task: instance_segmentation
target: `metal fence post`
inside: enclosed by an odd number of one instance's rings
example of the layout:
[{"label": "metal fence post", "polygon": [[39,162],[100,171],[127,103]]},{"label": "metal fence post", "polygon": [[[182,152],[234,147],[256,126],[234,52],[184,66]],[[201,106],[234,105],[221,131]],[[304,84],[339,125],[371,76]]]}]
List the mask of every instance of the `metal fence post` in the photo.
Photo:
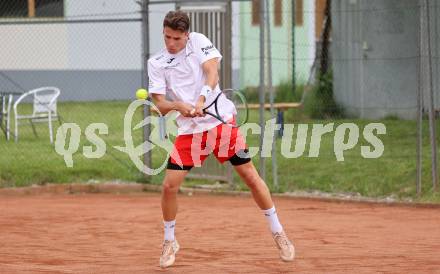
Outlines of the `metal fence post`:
[{"label": "metal fence post", "polygon": [[[142,3],[142,55],[143,62],[142,77],[142,87],[147,88],[149,83],[148,78],[148,61],[150,53],[149,38],[149,0],[143,0]],[[147,123],[143,128],[143,141],[145,142],[146,150],[147,152],[143,155],[143,159],[144,165],[151,168],[152,166],[152,159],[151,155],[150,142],[148,142],[151,130],[151,124]],[[144,119],[150,116],[150,106],[144,103],[143,108],[143,113]],[[145,177],[148,178],[151,176],[144,172]]]},{"label": "metal fence post", "polygon": [[425,0],[424,5],[425,3],[426,17],[426,21],[427,43],[427,67],[428,71],[427,76],[428,77],[427,81],[429,92],[428,91],[429,105],[429,118],[430,138],[431,144],[432,176],[432,185],[434,192],[436,189],[438,179],[437,164],[437,155],[436,132],[435,118],[434,99],[433,89],[432,74],[432,62],[431,43],[430,20],[429,1]]},{"label": "metal fence post", "polygon": [[295,54],[295,39],[296,39],[295,35],[296,21],[295,15],[296,9],[295,11],[296,5],[296,0],[291,0],[291,13],[292,11],[291,17],[292,23],[291,21],[292,32],[291,30],[292,39],[291,43],[292,43],[292,82],[293,91],[292,91],[295,95],[296,91],[296,73]]},{"label": "metal fence post", "polygon": [[421,195],[422,185],[422,146],[423,114],[423,98],[421,85],[422,83],[421,76],[422,78],[422,59],[421,61],[422,55],[422,37],[421,33],[422,33],[423,14],[422,10],[423,4],[422,6],[419,1],[419,25],[418,40],[419,44],[418,59],[417,58],[418,64],[418,73],[417,80],[418,78],[417,95],[417,137],[416,160],[416,191],[417,195]]},{"label": "metal fence post", "polygon": [[[270,3],[266,0],[265,0],[266,4],[266,20],[265,20],[267,28],[267,51],[268,79],[268,86],[270,98],[270,107],[271,119],[277,118],[276,117],[274,106],[274,92],[272,82],[272,61],[271,42],[271,38],[270,7]],[[276,136],[275,131],[272,140],[271,158],[272,170],[272,178],[274,189],[278,190],[277,164],[276,141]]]},{"label": "metal fence post", "polygon": [[264,88],[265,82],[265,30],[264,32],[265,24],[265,0],[260,1],[260,13],[259,11],[260,18],[259,22],[260,32],[260,72],[259,95],[259,105],[260,103],[259,112],[259,123],[261,128],[260,141],[260,158],[259,169],[260,177],[265,181],[265,159],[263,155],[264,130],[265,126],[264,110],[265,98],[265,92]]}]

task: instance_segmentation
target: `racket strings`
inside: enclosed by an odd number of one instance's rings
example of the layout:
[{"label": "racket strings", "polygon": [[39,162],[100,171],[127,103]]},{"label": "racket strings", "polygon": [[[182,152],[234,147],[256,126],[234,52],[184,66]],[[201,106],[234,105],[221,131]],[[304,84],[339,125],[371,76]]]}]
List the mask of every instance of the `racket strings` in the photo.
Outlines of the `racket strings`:
[{"label": "racket strings", "polygon": [[244,95],[238,92],[231,92],[228,99],[234,104],[236,111],[235,119],[236,123],[238,126],[242,125],[247,122],[248,115],[248,111],[246,99],[245,99]]},{"label": "racket strings", "polygon": [[234,127],[238,127],[242,125],[247,122],[248,116],[248,110],[247,103],[245,97],[241,92],[230,89],[221,91],[223,92],[214,96],[214,100],[205,105],[205,109],[204,110],[206,114],[208,114],[221,121],[225,124],[229,124],[229,121],[224,121],[221,114],[222,110],[222,105],[217,103],[220,101],[224,103],[224,99],[223,95],[234,105],[235,111],[234,119],[235,123],[229,125]]}]

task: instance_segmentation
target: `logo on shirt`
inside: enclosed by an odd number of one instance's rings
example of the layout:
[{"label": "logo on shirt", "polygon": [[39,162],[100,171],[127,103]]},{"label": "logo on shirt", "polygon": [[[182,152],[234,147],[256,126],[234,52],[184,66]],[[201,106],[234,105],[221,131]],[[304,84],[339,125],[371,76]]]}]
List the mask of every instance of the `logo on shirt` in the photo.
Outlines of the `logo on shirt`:
[{"label": "logo on shirt", "polygon": [[157,61],[164,57],[164,55],[161,55],[156,58],[154,59]]},{"label": "logo on shirt", "polygon": [[213,48],[214,50],[214,46],[212,44],[206,47],[202,48],[201,47],[202,52],[206,55],[208,55]]},{"label": "logo on shirt", "polygon": [[171,65],[165,66],[165,69],[169,69],[177,67],[179,64],[180,66],[180,62],[176,63]]},{"label": "logo on shirt", "polygon": [[167,64],[171,64],[175,59],[174,57],[172,58],[170,58],[168,62],[167,60]]}]

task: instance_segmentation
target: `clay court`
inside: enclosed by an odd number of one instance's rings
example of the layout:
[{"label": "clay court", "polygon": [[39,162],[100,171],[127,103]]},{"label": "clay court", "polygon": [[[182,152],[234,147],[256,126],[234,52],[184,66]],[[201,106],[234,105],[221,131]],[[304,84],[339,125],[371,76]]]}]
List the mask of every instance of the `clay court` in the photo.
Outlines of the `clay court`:
[{"label": "clay court", "polygon": [[265,220],[250,197],[195,194],[191,196],[181,194],[176,234],[181,246],[175,265],[164,271],[157,266],[161,248],[162,232],[160,197],[158,193],[136,193],[132,194],[76,194],[0,195],[0,273],[236,273],[369,273],[373,272],[402,273],[434,273],[440,271],[440,209],[433,207],[392,206],[367,203],[329,202],[307,199],[275,198],[281,220],[296,246],[297,252],[296,260],[292,263],[283,263],[279,259]]}]

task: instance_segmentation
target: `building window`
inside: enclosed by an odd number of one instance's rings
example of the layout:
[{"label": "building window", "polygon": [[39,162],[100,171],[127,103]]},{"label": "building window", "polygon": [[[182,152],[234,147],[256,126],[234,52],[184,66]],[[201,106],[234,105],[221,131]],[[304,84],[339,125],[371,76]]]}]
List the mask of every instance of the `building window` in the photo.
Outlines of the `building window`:
[{"label": "building window", "polygon": [[259,25],[260,23],[260,0],[253,0],[252,3],[252,25]]},{"label": "building window", "polygon": [[0,1],[0,17],[64,17],[64,0],[9,0],[7,1]]},{"label": "building window", "polygon": [[326,0],[315,0],[315,10],[316,14],[315,21],[315,31],[316,39],[319,40],[321,36],[324,22],[324,16],[326,5]]},{"label": "building window", "polygon": [[298,26],[302,26],[304,21],[303,14],[304,16],[303,4],[303,0],[295,0],[295,25]]},{"label": "building window", "polygon": [[283,16],[282,11],[282,0],[274,0],[274,25],[277,26],[282,26],[282,20]]},{"label": "building window", "polygon": [[34,0],[36,3],[35,7],[36,11],[36,16],[39,17],[63,17],[64,15],[64,5],[63,0]]}]

